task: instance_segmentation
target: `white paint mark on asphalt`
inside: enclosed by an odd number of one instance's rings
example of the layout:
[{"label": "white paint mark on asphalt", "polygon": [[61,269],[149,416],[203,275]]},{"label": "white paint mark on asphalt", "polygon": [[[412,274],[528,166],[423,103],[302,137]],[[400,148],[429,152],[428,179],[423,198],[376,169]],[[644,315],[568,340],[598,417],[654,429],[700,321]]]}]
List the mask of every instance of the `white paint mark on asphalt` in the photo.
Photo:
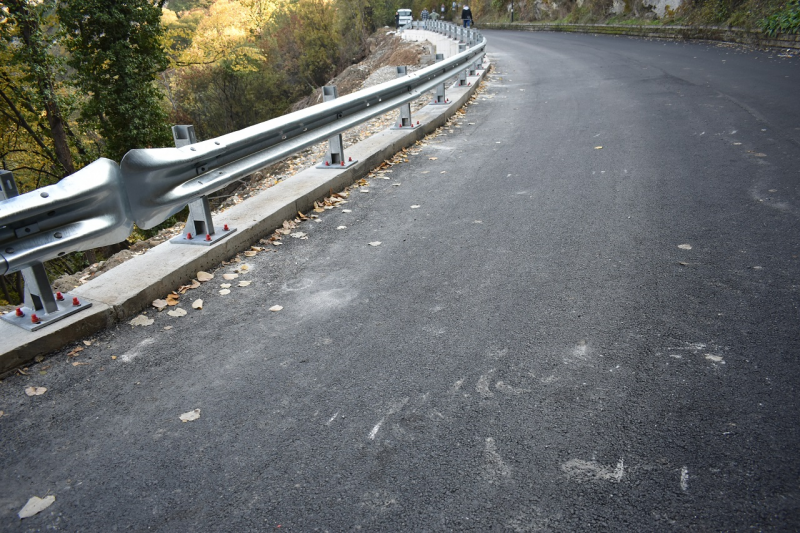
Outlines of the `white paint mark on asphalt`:
[{"label": "white paint mark on asphalt", "polygon": [[494,438],[490,437],[486,439],[484,454],[485,465],[484,471],[487,481],[491,484],[501,481],[505,478],[510,477],[511,471],[498,452]]},{"label": "white paint mark on asphalt", "polygon": [[677,359],[682,359],[682,355],[678,354],[670,354],[670,357]]},{"label": "white paint mark on asphalt", "polygon": [[387,414],[390,415],[394,414],[400,411],[409,401],[409,397],[405,397],[398,401],[392,403],[392,405],[390,406]]},{"label": "white paint mark on asphalt", "polygon": [[711,354],[705,354],[705,359],[709,360],[715,363],[719,363],[726,364],[721,356],[719,356]]},{"label": "white paint mark on asphalt", "polygon": [[368,437],[370,440],[374,440],[383,423],[384,423],[384,419],[381,419],[372,429],[369,434]]},{"label": "white paint mark on asphalt", "polygon": [[586,461],[578,459],[573,459],[561,465],[561,469],[566,473],[569,478],[579,482],[594,481],[608,481],[617,483],[620,482],[624,474],[624,462],[621,457],[616,466],[614,467],[603,465],[596,461]]},{"label": "white paint mark on asphalt", "polygon": [[459,390],[463,384],[465,380],[464,378],[457,380],[454,384],[451,389],[452,392],[455,392]]},{"label": "white paint mark on asphalt", "polygon": [[489,386],[489,375],[493,373],[495,369],[491,369],[487,374],[481,376],[478,381],[476,385],[476,391],[484,398],[489,398],[495,395],[490,391]]},{"label": "white paint mark on asphalt", "polygon": [[507,384],[502,381],[498,381],[495,385],[496,390],[504,393],[517,395],[528,392],[531,392],[531,390],[522,388],[514,387]]},{"label": "white paint mark on asphalt", "polygon": [[119,359],[123,362],[130,362],[141,355],[141,349],[156,342],[154,338],[147,338],[143,340],[133,349],[120,356]]},{"label": "white paint mark on asphalt", "polygon": [[689,479],[688,468],[685,466],[683,466],[680,473],[680,487],[683,492],[688,492],[688,483]]},{"label": "white paint mark on asphalt", "polygon": [[338,417],[339,413],[338,411],[327,421],[326,426],[330,426],[331,423]]}]

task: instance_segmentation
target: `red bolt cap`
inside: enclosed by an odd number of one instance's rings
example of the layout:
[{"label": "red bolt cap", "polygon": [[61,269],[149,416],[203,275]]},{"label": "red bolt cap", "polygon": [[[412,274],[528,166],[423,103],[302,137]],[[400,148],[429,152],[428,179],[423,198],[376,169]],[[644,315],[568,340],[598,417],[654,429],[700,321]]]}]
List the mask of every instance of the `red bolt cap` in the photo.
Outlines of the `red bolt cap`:
[{"label": "red bolt cap", "polygon": [[191,233],[187,233],[186,238],[187,239],[191,240],[192,239],[192,235]]},{"label": "red bolt cap", "polygon": [[81,304],[81,303],[77,297],[73,297],[72,302],[73,306],[80,306]]},{"label": "red bolt cap", "polygon": [[61,292],[57,292],[56,295],[56,299],[59,301],[63,301],[64,299],[63,294]]},{"label": "red bolt cap", "polygon": [[348,161],[352,162],[352,157],[350,157],[349,156]]},{"label": "red bolt cap", "polygon": [[345,166],[345,162],[343,160],[341,163],[341,166]]},{"label": "red bolt cap", "polygon": [[325,161],[325,166],[329,166],[329,162],[327,161]]},{"label": "red bolt cap", "polygon": [[225,224],[223,229],[225,230],[223,231],[230,231],[229,228],[230,227],[226,224]]},{"label": "red bolt cap", "polygon": [[206,241],[210,241],[212,240],[210,234],[207,234],[205,238]]},{"label": "red bolt cap", "polygon": [[24,313],[21,308],[17,308],[15,312],[17,317],[21,317],[25,316]]},{"label": "red bolt cap", "polygon": [[31,317],[31,322],[35,324],[37,324],[41,322],[39,318],[36,314],[32,314]]},{"label": "red bolt cap", "polygon": [[417,121],[416,124],[419,125],[419,121]]}]

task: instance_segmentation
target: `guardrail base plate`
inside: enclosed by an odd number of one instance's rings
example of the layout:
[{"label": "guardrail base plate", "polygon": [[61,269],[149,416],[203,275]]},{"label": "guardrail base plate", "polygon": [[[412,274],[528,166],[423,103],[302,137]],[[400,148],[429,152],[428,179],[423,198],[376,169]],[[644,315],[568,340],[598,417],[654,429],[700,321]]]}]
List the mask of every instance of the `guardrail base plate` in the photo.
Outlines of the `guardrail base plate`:
[{"label": "guardrail base plate", "polygon": [[[80,305],[73,305],[73,296],[67,293],[63,293],[64,301],[57,301],[58,310],[52,313],[37,312],[27,307],[20,308],[24,315],[18,317],[15,310],[0,316],[0,319],[32,332],[42,328],[52,323],[91,307],[92,303],[82,299]],[[33,314],[37,315],[39,321],[34,323],[30,320]]]},{"label": "guardrail base plate", "polygon": [[187,233],[182,233],[168,241],[174,244],[209,246],[210,246],[224,239],[236,231],[238,228],[232,228],[230,229],[221,231],[207,237],[202,235],[192,235],[191,239],[187,238]]},{"label": "guardrail base plate", "polygon": [[345,161],[343,165],[342,163],[336,164],[330,164],[326,165],[325,162],[318,164],[315,168],[321,169],[338,170],[342,170],[347,168],[357,163],[357,160],[351,160],[349,161]]}]

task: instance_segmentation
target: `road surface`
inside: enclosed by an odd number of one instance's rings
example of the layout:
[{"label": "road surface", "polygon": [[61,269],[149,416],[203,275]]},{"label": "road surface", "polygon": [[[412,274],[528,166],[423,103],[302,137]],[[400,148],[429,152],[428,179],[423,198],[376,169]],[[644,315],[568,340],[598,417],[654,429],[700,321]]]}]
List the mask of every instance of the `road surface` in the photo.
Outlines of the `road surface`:
[{"label": "road surface", "polygon": [[[582,35],[486,31],[494,72],[468,112],[397,165],[352,193],[346,203],[296,227],[280,246],[244,259],[250,268],[231,281],[221,278],[242,265],[220,265],[213,280],[181,297],[184,318],[148,311],[154,325],[134,328],[126,323],[95,338],[72,358],[68,349],[0,383],[0,527],[4,531],[444,531],[788,531],[800,529],[799,333],[800,59],[728,46]],[[16,514],[31,496],[57,498],[38,515],[20,521]],[[197,408],[200,418],[183,423],[178,417]],[[28,397],[23,390],[45,386],[45,394]],[[202,312],[190,307],[196,298],[205,300]]]}]

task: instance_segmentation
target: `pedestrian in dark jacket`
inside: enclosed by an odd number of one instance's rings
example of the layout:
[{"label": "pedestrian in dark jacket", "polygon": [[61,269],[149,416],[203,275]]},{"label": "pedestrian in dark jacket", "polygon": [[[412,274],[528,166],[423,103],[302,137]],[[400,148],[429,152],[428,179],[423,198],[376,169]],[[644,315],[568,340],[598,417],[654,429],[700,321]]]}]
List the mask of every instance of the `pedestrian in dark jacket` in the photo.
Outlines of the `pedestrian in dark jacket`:
[{"label": "pedestrian in dark jacket", "polygon": [[395,16],[396,30],[399,30],[400,17],[399,12],[400,11],[396,11]]},{"label": "pedestrian in dark jacket", "polygon": [[464,5],[461,15],[462,20],[465,28],[469,28],[472,23],[472,15],[469,6]]},{"label": "pedestrian in dark jacket", "polygon": [[429,18],[429,14],[428,9],[424,8],[421,13],[422,26],[425,28],[427,27],[427,22]]}]

